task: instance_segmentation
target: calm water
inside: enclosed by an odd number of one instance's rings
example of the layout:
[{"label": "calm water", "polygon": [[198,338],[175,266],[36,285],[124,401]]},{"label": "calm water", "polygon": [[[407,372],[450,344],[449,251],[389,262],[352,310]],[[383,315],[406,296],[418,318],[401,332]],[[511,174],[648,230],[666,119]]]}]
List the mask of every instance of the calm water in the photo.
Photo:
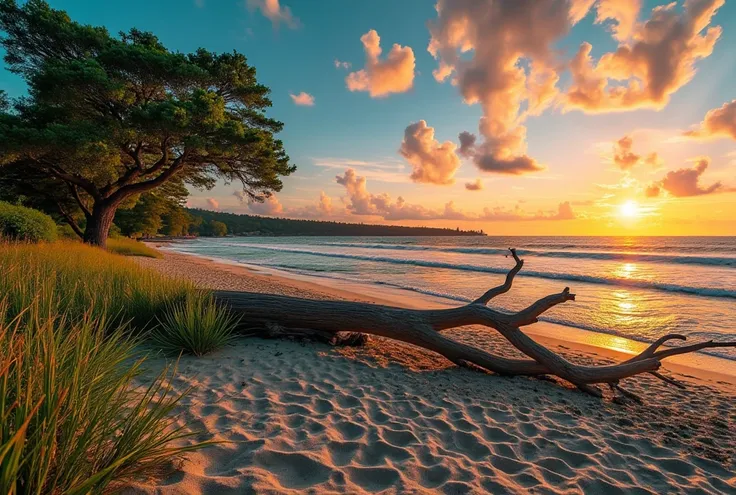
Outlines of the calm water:
[{"label": "calm water", "polygon": [[[200,239],[173,245],[176,250],[307,275],[341,279],[388,286],[463,302],[472,300],[492,286],[500,284],[513,262],[505,249],[513,245],[525,260],[524,268],[517,278],[511,292],[494,300],[494,307],[512,310],[524,307],[534,300],[568,286],[577,294],[576,302],[559,306],[546,313],[545,320],[603,333],[618,335],[641,341],[651,341],[664,333],[677,332],[696,339],[732,340],[736,338],[736,237],[640,237],[636,238],[562,237],[252,237],[248,238]],[[736,360],[736,349],[712,351],[711,353]]]}]

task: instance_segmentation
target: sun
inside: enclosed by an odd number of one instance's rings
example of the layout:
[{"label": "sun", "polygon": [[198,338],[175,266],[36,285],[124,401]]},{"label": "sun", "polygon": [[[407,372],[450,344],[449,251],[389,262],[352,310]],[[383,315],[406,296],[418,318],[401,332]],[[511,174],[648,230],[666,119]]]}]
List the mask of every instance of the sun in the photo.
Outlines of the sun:
[{"label": "sun", "polygon": [[620,216],[627,218],[633,218],[639,216],[639,206],[637,202],[633,200],[628,200],[621,204],[619,208],[619,212]]}]

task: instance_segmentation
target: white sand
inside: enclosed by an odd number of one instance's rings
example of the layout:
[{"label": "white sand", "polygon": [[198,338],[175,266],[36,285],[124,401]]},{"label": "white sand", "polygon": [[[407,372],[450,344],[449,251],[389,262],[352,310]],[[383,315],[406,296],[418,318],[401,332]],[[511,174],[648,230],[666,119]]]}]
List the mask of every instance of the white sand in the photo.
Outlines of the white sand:
[{"label": "white sand", "polygon": [[[629,380],[629,388],[644,397],[646,405],[624,404],[598,400],[557,384],[529,378],[505,378],[455,367],[443,359],[422,350],[376,338],[367,349],[334,349],[322,344],[249,339],[204,358],[182,357],[175,389],[193,388],[178,409],[178,422],[197,434],[190,441],[226,441],[171,462],[172,472],[161,479],[145,480],[128,487],[127,493],[522,493],[736,493],[736,389],[724,381],[719,391],[695,378],[684,391],[647,377]],[[169,255],[163,260],[144,262],[166,271],[181,270],[191,274],[198,270],[181,255]],[[489,331],[463,331],[454,336],[495,350],[500,344]],[[579,362],[606,361],[570,348],[565,355]],[[166,359],[156,358],[149,362],[151,377],[165,365]],[[267,285],[240,273],[240,283],[263,288]],[[294,291],[272,281],[268,291]],[[209,273],[220,281],[227,277],[212,266]],[[301,287],[300,296],[325,297],[319,293],[306,293]]]}]

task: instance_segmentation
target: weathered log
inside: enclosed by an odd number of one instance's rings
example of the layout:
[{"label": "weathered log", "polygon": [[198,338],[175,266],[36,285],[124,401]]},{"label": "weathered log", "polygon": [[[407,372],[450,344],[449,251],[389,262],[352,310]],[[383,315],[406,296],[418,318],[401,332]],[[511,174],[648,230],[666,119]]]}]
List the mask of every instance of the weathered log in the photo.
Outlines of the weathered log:
[{"label": "weathered log", "polygon": [[[357,302],[333,300],[325,301],[256,293],[216,291],[215,296],[218,301],[240,316],[247,335],[272,336],[276,335],[307,336],[334,343],[343,339],[353,344],[360,344],[360,339],[355,333],[376,335],[409,343],[436,352],[459,365],[472,364],[492,372],[505,375],[554,375],[568,381],[587,393],[601,396],[601,391],[592,384],[608,383],[612,388],[630,396],[619,384],[620,380],[642,373],[650,373],[668,383],[674,382],[657,372],[666,357],[712,347],[735,347],[736,342],[706,342],[663,350],[657,349],[668,340],[686,338],[675,334],[662,337],[642,352],[630,359],[615,365],[591,366],[575,364],[530,338],[519,328],[537,322],[540,315],[554,306],[576,298],[567,287],[560,293],[543,297],[522,311],[507,313],[491,309],[486,305],[491,299],[510,290],[515,276],[524,265],[514,249],[509,250],[515,262],[502,285],[492,288],[472,303],[455,308],[417,310]],[[510,359],[461,343],[442,335],[441,331],[469,325],[481,325],[496,330],[515,347],[531,359]]]}]

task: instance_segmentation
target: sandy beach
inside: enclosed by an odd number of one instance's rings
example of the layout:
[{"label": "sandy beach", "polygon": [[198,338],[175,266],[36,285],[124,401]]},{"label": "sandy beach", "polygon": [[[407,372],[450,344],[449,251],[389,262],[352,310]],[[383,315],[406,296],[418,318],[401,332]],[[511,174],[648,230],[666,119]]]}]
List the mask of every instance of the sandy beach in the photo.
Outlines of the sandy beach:
[{"label": "sandy beach", "polygon": [[[242,339],[234,345],[203,358],[182,357],[174,386],[177,392],[192,388],[179,407],[177,421],[195,434],[189,442],[216,440],[222,443],[172,461],[169,474],[127,486],[126,493],[346,493],[728,493],[736,491],[736,388],[733,376],[680,363],[664,365],[668,374],[688,384],[684,391],[650,377],[627,379],[627,387],[644,398],[644,405],[592,398],[558,383],[526,378],[507,378],[459,368],[439,356],[413,347],[375,338],[364,348],[336,348],[309,342]],[[357,299],[396,305],[412,305],[412,299],[382,298],[309,282],[260,273],[241,267],[165,251],[164,259],[140,259],[141,263],[176,277],[185,277],[209,288],[277,293],[300,297]],[[538,339],[575,362],[604,363],[622,357],[621,352],[534,334]],[[487,330],[468,328],[448,333],[451,337],[507,355],[515,355],[506,342]],[[168,360],[156,356],[149,360],[149,376],[159,372]]]}]

